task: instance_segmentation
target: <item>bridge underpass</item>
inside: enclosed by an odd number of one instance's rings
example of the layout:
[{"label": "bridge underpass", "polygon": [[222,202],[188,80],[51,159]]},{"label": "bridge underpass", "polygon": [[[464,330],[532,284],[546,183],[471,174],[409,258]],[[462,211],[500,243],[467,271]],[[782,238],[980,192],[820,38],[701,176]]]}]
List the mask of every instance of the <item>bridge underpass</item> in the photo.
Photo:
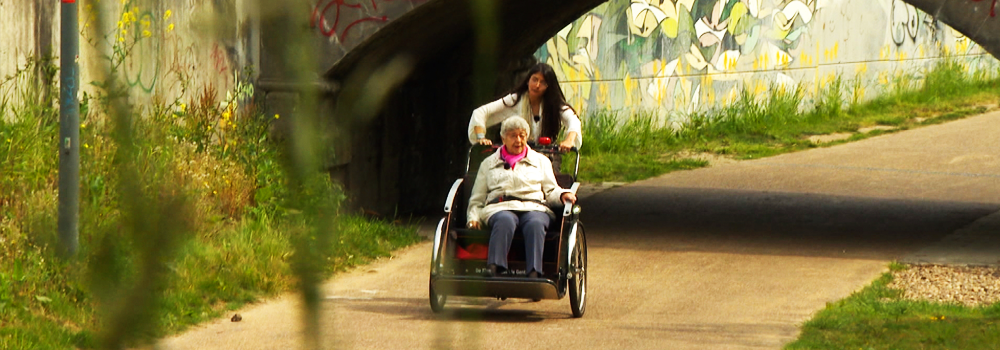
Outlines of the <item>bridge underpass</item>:
[{"label": "bridge underpass", "polygon": [[[333,145],[336,155],[329,165],[332,177],[344,183],[355,206],[386,213],[436,212],[451,182],[464,169],[465,131],[471,110],[512,87],[516,73],[525,71],[534,61],[532,53],[562,28],[604,1],[589,0],[573,1],[484,1],[450,0],[372,1],[371,6],[363,2],[366,12],[352,15],[341,1],[330,0],[316,2],[309,19],[310,28],[319,34],[314,39],[318,54],[316,80],[306,85],[292,83],[287,74],[289,63],[266,52],[284,52],[287,37],[280,35],[262,36],[261,88],[266,91],[269,107],[288,116],[296,109],[303,88],[320,91],[319,115],[333,119],[352,72],[384,65],[398,57],[405,56],[413,62],[412,69],[400,86],[385,102],[377,116],[367,123],[342,120],[334,121],[340,132]],[[996,57],[1000,51],[1000,20],[990,16],[991,1],[910,0],[910,3],[963,33]],[[284,24],[265,21],[262,32],[283,33]],[[495,36],[480,37],[482,24],[496,24]],[[475,7],[477,3],[496,7],[491,18]]]}]

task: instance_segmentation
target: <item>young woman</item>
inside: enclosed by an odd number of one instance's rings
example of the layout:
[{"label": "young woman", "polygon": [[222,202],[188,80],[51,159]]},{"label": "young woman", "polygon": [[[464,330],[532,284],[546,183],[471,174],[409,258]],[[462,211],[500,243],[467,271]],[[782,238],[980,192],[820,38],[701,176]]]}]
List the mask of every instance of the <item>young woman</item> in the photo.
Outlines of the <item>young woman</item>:
[{"label": "young woman", "polygon": [[574,109],[567,104],[554,71],[548,64],[540,63],[530,69],[526,78],[508,95],[475,109],[472,114],[468,130],[470,143],[488,145],[493,143],[486,135],[486,129],[503,121],[511,116],[521,116],[527,121],[532,131],[528,139],[536,142],[541,137],[548,137],[555,140],[561,129],[565,127],[565,137],[559,144],[560,150],[565,152],[574,147],[579,148],[582,144],[581,122]]}]

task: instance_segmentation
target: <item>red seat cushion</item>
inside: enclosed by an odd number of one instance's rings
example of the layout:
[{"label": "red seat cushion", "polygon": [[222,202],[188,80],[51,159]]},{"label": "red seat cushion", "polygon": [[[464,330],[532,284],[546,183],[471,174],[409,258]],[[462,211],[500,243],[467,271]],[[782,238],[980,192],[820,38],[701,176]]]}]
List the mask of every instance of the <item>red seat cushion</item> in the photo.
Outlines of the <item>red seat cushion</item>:
[{"label": "red seat cushion", "polygon": [[458,246],[455,256],[457,259],[464,260],[469,260],[476,259],[483,260],[487,259],[488,255],[488,246],[481,244],[477,243],[473,243],[465,247]]}]

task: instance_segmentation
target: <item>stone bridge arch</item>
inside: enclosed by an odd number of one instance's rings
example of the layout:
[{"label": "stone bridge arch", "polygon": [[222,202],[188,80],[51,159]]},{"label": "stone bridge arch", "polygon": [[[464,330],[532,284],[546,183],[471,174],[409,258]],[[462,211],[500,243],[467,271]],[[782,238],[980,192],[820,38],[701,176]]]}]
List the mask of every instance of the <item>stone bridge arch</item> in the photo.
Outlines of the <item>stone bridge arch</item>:
[{"label": "stone bridge arch", "polygon": [[[533,53],[561,29],[605,1],[593,0],[480,0],[479,4],[492,4],[496,10],[494,19],[498,28],[491,72],[474,78],[477,67],[476,26],[476,0],[357,0],[356,4],[341,0],[317,0],[311,8],[309,22],[321,54],[318,70],[319,82],[304,88],[317,88],[323,91],[319,114],[331,115],[336,107],[340,86],[350,73],[363,65],[380,64],[403,52],[413,58],[416,66],[400,88],[388,99],[380,113],[373,121],[363,126],[350,126],[349,136],[336,141],[337,156],[330,166],[332,176],[342,182],[349,191],[354,206],[386,213],[434,213],[441,209],[447,187],[464,170],[465,130],[471,110],[514,85],[512,77],[533,63]],[[996,57],[1000,57],[1000,20],[990,15],[996,0],[905,0],[966,35]],[[267,54],[262,54],[262,70],[258,85],[267,92],[269,105],[279,110],[293,110],[299,87],[290,86],[278,73],[280,63],[268,62]],[[270,41],[265,34],[261,39],[263,52],[281,49],[283,43]]]}]

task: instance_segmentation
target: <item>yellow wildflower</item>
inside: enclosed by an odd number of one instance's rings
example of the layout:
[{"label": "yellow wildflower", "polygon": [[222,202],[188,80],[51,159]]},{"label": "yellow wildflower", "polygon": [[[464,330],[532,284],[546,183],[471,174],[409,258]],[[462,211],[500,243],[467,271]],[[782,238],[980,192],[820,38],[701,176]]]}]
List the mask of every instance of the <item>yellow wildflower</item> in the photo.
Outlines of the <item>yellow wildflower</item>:
[{"label": "yellow wildflower", "polygon": [[164,20],[166,20],[170,18],[172,14],[172,11],[168,9],[168,10],[165,11],[164,16]]},{"label": "yellow wildflower", "polygon": [[275,119],[279,119],[280,118],[279,114],[275,114],[274,117]]},{"label": "yellow wildflower", "polygon": [[173,30],[174,28],[174,24],[172,23],[170,24],[169,24],[167,28],[168,32]]},{"label": "yellow wildflower", "polygon": [[143,37],[151,37],[151,32],[148,30],[144,30],[142,33]]},{"label": "yellow wildflower", "polygon": [[117,26],[119,29],[123,29],[124,25],[124,22],[123,21],[119,21],[117,22]]},{"label": "yellow wildflower", "polygon": [[180,109],[181,112],[185,112],[186,110],[186,106],[187,108],[186,104],[182,103],[179,105]]}]

